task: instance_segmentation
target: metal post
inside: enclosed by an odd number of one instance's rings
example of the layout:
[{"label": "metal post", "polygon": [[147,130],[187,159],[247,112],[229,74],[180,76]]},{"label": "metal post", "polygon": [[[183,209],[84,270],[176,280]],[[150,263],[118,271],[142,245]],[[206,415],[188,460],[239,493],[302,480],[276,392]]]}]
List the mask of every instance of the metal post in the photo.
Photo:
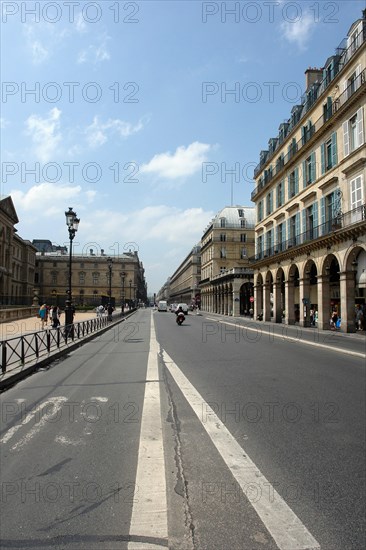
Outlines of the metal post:
[{"label": "metal post", "polygon": [[68,296],[67,300],[65,302],[65,338],[69,335],[73,337],[73,318],[72,293],[72,242],[75,236],[80,221],[77,217],[76,213],[72,211],[72,207],[69,207],[69,211],[65,212],[66,220],[66,224],[68,228],[70,245],[69,256],[68,288],[67,292]]}]

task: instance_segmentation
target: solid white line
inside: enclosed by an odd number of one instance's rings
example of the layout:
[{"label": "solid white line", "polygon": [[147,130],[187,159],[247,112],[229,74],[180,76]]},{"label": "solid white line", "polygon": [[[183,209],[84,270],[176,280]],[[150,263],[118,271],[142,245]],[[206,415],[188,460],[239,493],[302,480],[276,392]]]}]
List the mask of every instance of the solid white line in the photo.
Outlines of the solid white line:
[{"label": "solid white line", "polygon": [[233,323],[225,321],[214,319],[219,323],[237,327],[250,331],[267,335],[269,335],[273,338],[281,338],[287,342],[291,342],[304,344],[338,352],[348,355],[364,358],[366,358],[366,354],[360,352],[356,352],[329,345],[313,342],[297,338],[286,336],[263,330],[261,327],[254,328],[242,325],[238,323]]},{"label": "solid white line", "polygon": [[[246,451],[242,448],[199,393],[189,381],[167,353],[163,349],[163,358],[167,368],[203,426],[239,485],[248,498],[256,512],[273,538],[280,550],[320,550],[319,544],[295,514],[248,456]],[[202,415],[204,409],[206,418],[208,414],[211,421],[203,422]],[[250,499],[251,493],[255,491],[255,499]]]},{"label": "solid white line", "polygon": [[[144,401],[141,422],[141,429],[136,480],[137,493],[133,505],[130,529],[130,535],[138,537],[151,537],[168,540],[166,487],[164,454],[160,402],[160,388],[158,362],[158,355],[159,349],[155,333],[153,318],[151,315],[150,349],[148,359],[146,383]],[[128,550],[149,547],[143,543],[138,546],[136,542],[128,542]],[[159,548],[159,545],[150,545],[150,548]]]}]

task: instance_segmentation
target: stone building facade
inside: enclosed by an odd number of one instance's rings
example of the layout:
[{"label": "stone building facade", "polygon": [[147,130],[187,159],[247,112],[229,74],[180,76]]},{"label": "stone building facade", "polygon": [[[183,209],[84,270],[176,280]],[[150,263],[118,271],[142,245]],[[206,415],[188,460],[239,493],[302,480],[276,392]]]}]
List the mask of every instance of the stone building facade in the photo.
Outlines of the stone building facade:
[{"label": "stone building facade", "polygon": [[22,239],[17,233],[15,226],[19,221],[13,202],[10,196],[0,198],[0,305],[32,306],[35,274],[36,249],[30,241]]},{"label": "stone building facade", "polygon": [[201,278],[201,268],[200,245],[198,244],[192,248],[192,249],[180,265],[169,279],[169,301],[172,303],[186,303],[190,306],[196,306],[200,307],[200,292],[199,285]]},{"label": "stone building facade", "polygon": [[[89,254],[76,255],[72,255],[72,293],[73,303],[77,306],[88,306],[109,302],[110,273],[108,258],[101,249],[97,254],[91,248]],[[112,301],[117,307],[125,303],[133,305],[141,302],[145,303],[147,299],[147,292],[143,265],[136,253],[127,253],[111,256],[111,291]],[[69,254],[55,253],[38,253],[36,260],[36,284],[40,301],[50,304],[54,303],[64,307],[68,287],[69,265]]]},{"label": "stone building facade", "polygon": [[334,311],[341,319],[341,331],[349,332],[355,331],[355,307],[365,307],[366,287],[366,204],[365,200],[366,162],[365,127],[366,71],[366,11],[362,18],[354,22],[345,38],[332,56],[327,59],[322,69],[307,69],[306,74],[306,91],[301,104],[293,107],[290,119],[280,125],[278,136],[269,140],[268,149],[260,153],[260,162],[255,171],[256,187],[251,196],[256,206],[256,246],[254,288],[255,315],[262,313],[265,321],[281,322],[283,317],[287,324],[297,323],[306,327],[316,319],[319,329],[328,329]]},{"label": "stone building facade", "polygon": [[254,207],[230,206],[223,209],[219,212],[205,230],[201,240],[201,307],[203,311],[235,316],[249,314],[253,298],[253,271],[249,258],[254,256],[254,239],[255,211]]}]

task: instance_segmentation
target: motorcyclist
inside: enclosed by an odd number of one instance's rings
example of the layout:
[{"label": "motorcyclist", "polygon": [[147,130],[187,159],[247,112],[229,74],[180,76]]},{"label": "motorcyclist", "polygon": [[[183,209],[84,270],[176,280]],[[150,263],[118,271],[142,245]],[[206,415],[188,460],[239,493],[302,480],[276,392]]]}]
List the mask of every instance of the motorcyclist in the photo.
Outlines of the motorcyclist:
[{"label": "motorcyclist", "polygon": [[186,319],[185,318],[184,313],[182,308],[180,305],[175,312],[176,316],[176,321],[178,324],[179,320],[179,316],[182,315],[181,323],[182,322]]}]

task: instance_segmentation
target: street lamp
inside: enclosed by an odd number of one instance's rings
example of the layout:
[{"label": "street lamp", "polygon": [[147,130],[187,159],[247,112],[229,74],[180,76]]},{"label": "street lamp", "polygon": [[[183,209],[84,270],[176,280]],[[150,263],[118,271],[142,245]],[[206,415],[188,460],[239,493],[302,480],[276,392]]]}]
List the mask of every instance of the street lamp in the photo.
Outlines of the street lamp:
[{"label": "street lamp", "polygon": [[121,312],[123,315],[124,311],[125,300],[124,291],[124,286],[126,273],[124,271],[121,273],[122,283],[122,288],[121,305]]},{"label": "street lamp", "polygon": [[78,229],[78,227],[80,220],[75,213],[70,206],[69,209],[65,214],[66,220],[66,224],[68,228],[70,244],[69,251],[69,265],[67,299],[65,302],[65,320],[66,330],[71,336],[73,332],[73,318],[72,295],[72,242]]},{"label": "street lamp", "polygon": [[108,257],[107,260],[109,272],[109,304],[112,305],[112,269],[113,259],[110,257]]}]

